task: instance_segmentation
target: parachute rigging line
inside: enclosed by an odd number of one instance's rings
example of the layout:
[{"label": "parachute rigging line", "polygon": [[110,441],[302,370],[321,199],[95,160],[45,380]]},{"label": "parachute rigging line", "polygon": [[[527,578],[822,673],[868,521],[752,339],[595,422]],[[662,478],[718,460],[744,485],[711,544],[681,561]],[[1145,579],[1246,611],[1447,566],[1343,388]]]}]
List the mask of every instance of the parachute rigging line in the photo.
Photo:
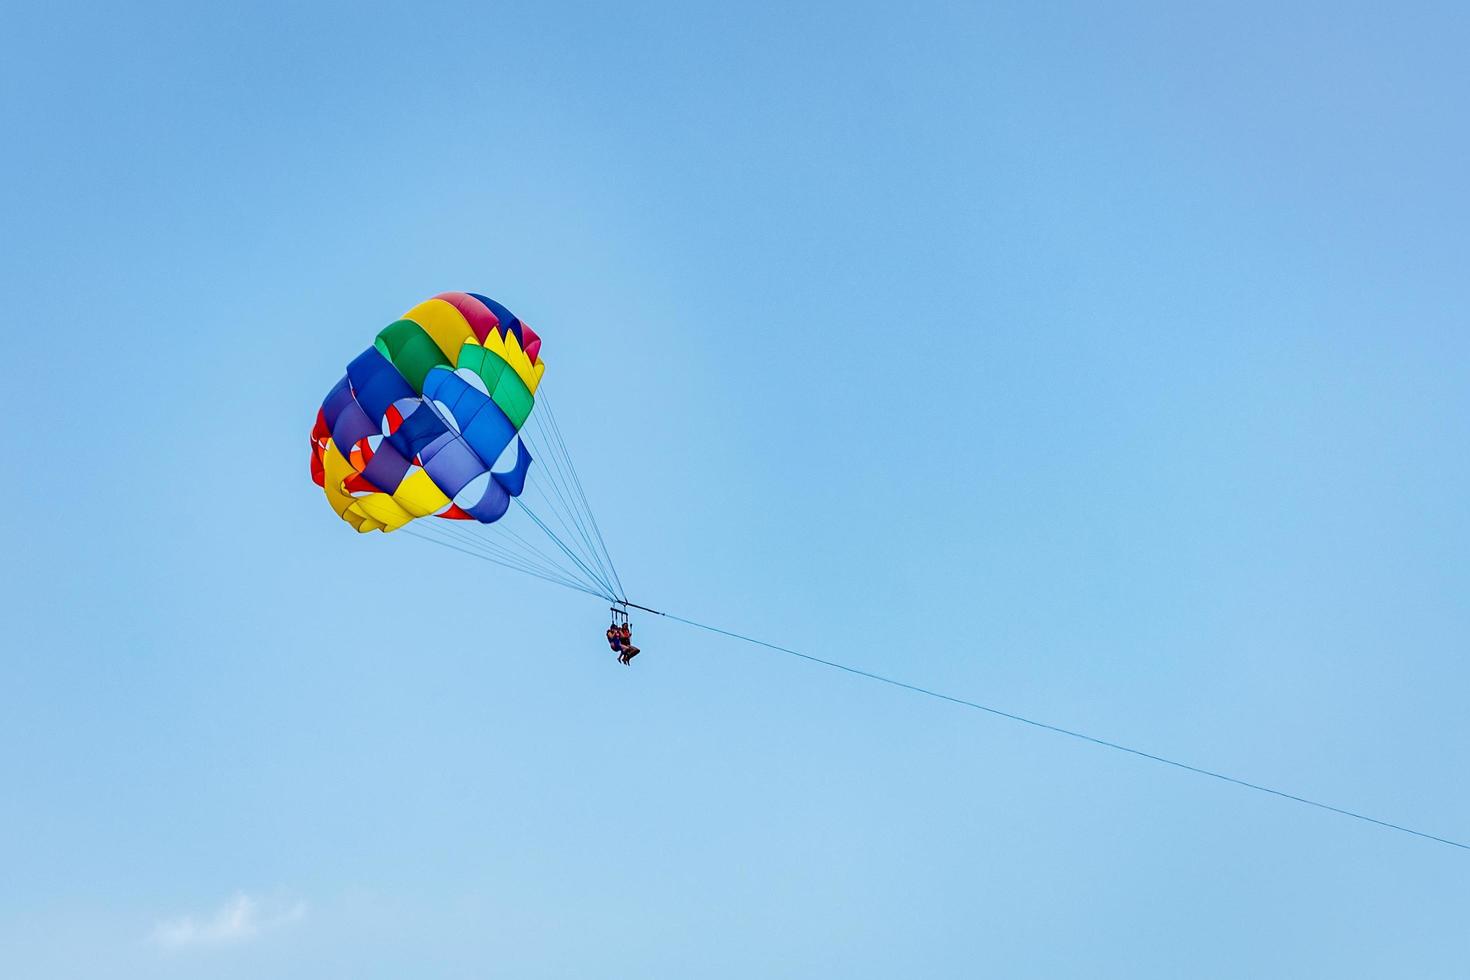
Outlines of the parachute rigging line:
[{"label": "parachute rigging line", "polygon": [[[540,519],[530,507],[522,502],[520,507],[536,525],[541,528],[581,570],[598,582],[602,582],[572,550]],[[603,582],[604,587],[610,592],[612,587]],[[604,598],[615,599],[613,595],[608,595]]]},{"label": "parachute rigging line", "polygon": [[583,489],[574,489],[575,467],[554,418],[543,387],[528,426],[519,433],[541,465],[520,496],[513,498],[514,504],[555,545],[561,556],[547,555],[515,532],[504,519],[489,525],[474,523],[461,530],[471,538],[492,542],[521,557],[548,566],[594,590],[600,597],[613,601],[624,592],[600,531],[593,533],[597,521]]},{"label": "parachute rigging line", "polygon": [[1383,828],[1464,850],[1470,850],[1470,844],[1439,836],[1340,807],[1148,752],[1105,739],[1030,718],[990,706],[808,654],[749,636],[632,603],[624,603],[629,606],[703,630],[721,635],[932,698],[990,714],[994,716],[1138,757],[1244,788],[1336,814]]},{"label": "parachute rigging line", "polygon": [[[570,536],[576,536],[587,552],[593,556],[600,571],[605,572],[604,564],[592,544],[584,521],[574,505],[563,467],[562,453],[557,445],[544,437],[533,441],[542,459],[546,461],[543,467],[545,473],[534,489],[540,491],[548,506],[554,511],[558,521]],[[547,411],[543,392],[542,410]]]},{"label": "parachute rigging line", "polygon": [[463,546],[447,540],[441,540],[411,528],[404,528],[404,533],[414,537],[509,569],[599,598],[607,598],[600,593],[562,577],[544,574],[497,557],[481,549],[470,546]]},{"label": "parachute rigging line", "polygon": [[[551,436],[554,419],[544,423],[540,416],[552,413],[543,390],[530,417],[539,437],[524,428],[520,434],[540,462],[539,479],[528,481],[523,494],[511,499],[560,551],[565,560],[545,554],[510,528],[504,520],[489,524],[443,521],[417,525],[423,533],[414,533],[415,537],[527,574],[614,602],[622,592],[622,587],[599,531],[595,540],[587,528],[597,525],[584,491],[571,489],[576,472],[558,426]],[[548,519],[543,519],[524,497],[531,492],[537,493]],[[424,403],[459,439],[463,438],[430,400]],[[458,546],[451,544],[448,538],[456,539]]]},{"label": "parachute rigging line", "polygon": [[[598,577],[614,596],[625,595],[620,579],[576,470],[575,464],[563,438],[547,393],[544,389],[539,395],[538,411],[533,413],[529,421],[536,433],[524,432],[549,464],[542,467],[542,479],[533,486],[569,536],[577,539],[580,559],[598,568]],[[523,500],[517,498],[529,515],[533,513]],[[558,536],[552,535],[560,544],[565,545]]]},{"label": "parachute rigging line", "polygon": [[[591,506],[582,483],[576,469],[574,460],[564,441],[559,423],[549,401],[549,393],[543,393],[543,404],[546,410],[544,416],[544,424],[549,427],[560,450],[560,458],[565,460],[584,511],[589,520],[602,554],[617,586],[617,595],[623,597],[626,603],[626,593],[602,534],[596,515]],[[539,429],[543,424],[543,419],[539,417],[534,420]]]},{"label": "parachute rigging line", "polygon": [[463,545],[483,554],[486,558],[512,569],[534,574],[564,584],[580,587],[600,595],[600,589],[593,583],[588,582],[552,563],[540,561],[525,554],[502,548],[467,531],[444,528],[439,531],[447,536],[453,536]]}]

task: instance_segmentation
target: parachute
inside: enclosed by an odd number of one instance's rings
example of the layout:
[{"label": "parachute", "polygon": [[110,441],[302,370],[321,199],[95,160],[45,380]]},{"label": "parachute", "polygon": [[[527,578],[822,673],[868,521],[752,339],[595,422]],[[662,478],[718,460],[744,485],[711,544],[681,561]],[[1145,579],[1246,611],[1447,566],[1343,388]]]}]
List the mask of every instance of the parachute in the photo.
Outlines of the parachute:
[{"label": "parachute", "polygon": [[[311,433],[311,475],[335,513],[359,533],[399,530],[580,591],[618,602],[623,590],[559,428],[540,386],[545,371],[539,335],[498,302],[478,293],[444,292],[417,305],[379,331],[372,345],[347,364],[346,373],[325,396]],[[506,520],[514,504],[551,545],[539,548]],[[535,460],[544,459],[537,478],[528,479]]]}]

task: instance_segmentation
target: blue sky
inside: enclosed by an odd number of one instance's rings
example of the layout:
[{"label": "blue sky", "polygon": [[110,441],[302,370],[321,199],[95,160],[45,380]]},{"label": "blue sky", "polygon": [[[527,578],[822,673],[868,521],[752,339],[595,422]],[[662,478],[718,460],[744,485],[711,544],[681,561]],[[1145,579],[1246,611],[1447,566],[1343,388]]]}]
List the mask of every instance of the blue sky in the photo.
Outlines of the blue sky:
[{"label": "blue sky", "polygon": [[659,621],[638,622],[645,655],[626,671],[605,652],[602,604],[399,536],[359,538],[334,518],[307,476],[307,434],[321,396],[384,323],[445,288],[495,295],[540,330],[558,412],[631,597],[651,605],[1462,840],[1470,835],[1466,636],[1470,634],[1470,277],[1468,17],[1453,5],[863,5],[177,6],[12,4],[1,16],[0,290],[13,317],[0,367],[10,399],[0,708],[0,974],[18,977],[1460,977],[1470,959],[1465,854],[1165,769]]}]

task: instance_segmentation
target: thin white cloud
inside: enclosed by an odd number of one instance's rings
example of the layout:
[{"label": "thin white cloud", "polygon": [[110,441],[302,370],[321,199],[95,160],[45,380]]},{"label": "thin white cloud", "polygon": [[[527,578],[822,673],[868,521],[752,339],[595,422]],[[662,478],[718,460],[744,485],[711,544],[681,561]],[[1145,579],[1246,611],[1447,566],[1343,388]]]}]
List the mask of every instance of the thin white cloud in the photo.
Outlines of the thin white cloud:
[{"label": "thin white cloud", "polygon": [[306,903],[299,901],[290,903],[264,902],[243,893],[237,893],[209,917],[198,917],[189,915],[162,921],[156,924],[149,938],[154,945],[167,950],[235,945],[249,941],[268,931],[298,922],[306,916]]}]

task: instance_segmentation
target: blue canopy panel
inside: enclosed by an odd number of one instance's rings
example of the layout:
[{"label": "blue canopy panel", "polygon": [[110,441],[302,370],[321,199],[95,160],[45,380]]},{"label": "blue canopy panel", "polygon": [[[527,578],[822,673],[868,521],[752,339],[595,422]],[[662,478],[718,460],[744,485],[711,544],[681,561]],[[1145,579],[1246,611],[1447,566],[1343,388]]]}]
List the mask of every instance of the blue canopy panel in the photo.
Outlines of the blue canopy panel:
[{"label": "blue canopy panel", "polygon": [[402,422],[394,432],[386,438],[385,442],[390,444],[405,457],[411,460],[428,446],[448,432],[446,426],[436,415],[434,411],[415,397],[413,409],[404,416]]},{"label": "blue canopy panel", "polygon": [[348,365],[347,372],[355,398],[366,414],[380,425],[389,406],[403,398],[416,398],[417,394],[387,359],[374,347],[370,347]]},{"label": "blue canopy panel", "polygon": [[492,523],[503,517],[509,507],[511,498],[493,478],[483,481],[483,490],[479,499],[467,503],[457,502],[458,506],[481,523]]},{"label": "blue canopy panel", "polygon": [[479,493],[472,500],[456,499],[456,505],[482,523],[492,523],[502,517],[509,508],[511,498],[520,494],[524,487],[527,472],[532,459],[522,440],[517,439],[517,460],[510,471],[491,473],[466,488],[473,493]]},{"label": "blue canopy panel", "polygon": [[382,440],[375,449],[371,458],[362,470],[362,477],[387,494],[395,493],[412,466],[411,461],[400,453],[386,440]]},{"label": "blue canopy panel", "polygon": [[322,406],[324,419],[340,452],[347,455],[359,441],[368,437],[381,434],[380,423],[375,423],[363,410],[354,397],[348,378],[344,376],[327,395]]},{"label": "blue canopy panel", "polygon": [[494,480],[501,485],[510,496],[519,496],[524,489],[526,479],[532,457],[523,440],[517,438],[517,459],[511,470],[492,474]]},{"label": "blue canopy panel", "polygon": [[487,471],[486,466],[462,439],[455,433],[447,432],[443,437],[421,451],[420,455],[426,472],[440,490],[451,498],[456,497],[467,485]]},{"label": "blue canopy panel", "polygon": [[322,409],[324,420],[329,430],[333,428],[347,404],[352,401],[352,394],[348,378],[344,375],[330,390],[323,400]]},{"label": "blue canopy panel", "polygon": [[437,402],[448,415],[450,423],[457,427],[464,440],[488,470],[516,436],[517,428],[493,400],[449,369],[440,367],[429,370],[424,382],[424,396]]}]

